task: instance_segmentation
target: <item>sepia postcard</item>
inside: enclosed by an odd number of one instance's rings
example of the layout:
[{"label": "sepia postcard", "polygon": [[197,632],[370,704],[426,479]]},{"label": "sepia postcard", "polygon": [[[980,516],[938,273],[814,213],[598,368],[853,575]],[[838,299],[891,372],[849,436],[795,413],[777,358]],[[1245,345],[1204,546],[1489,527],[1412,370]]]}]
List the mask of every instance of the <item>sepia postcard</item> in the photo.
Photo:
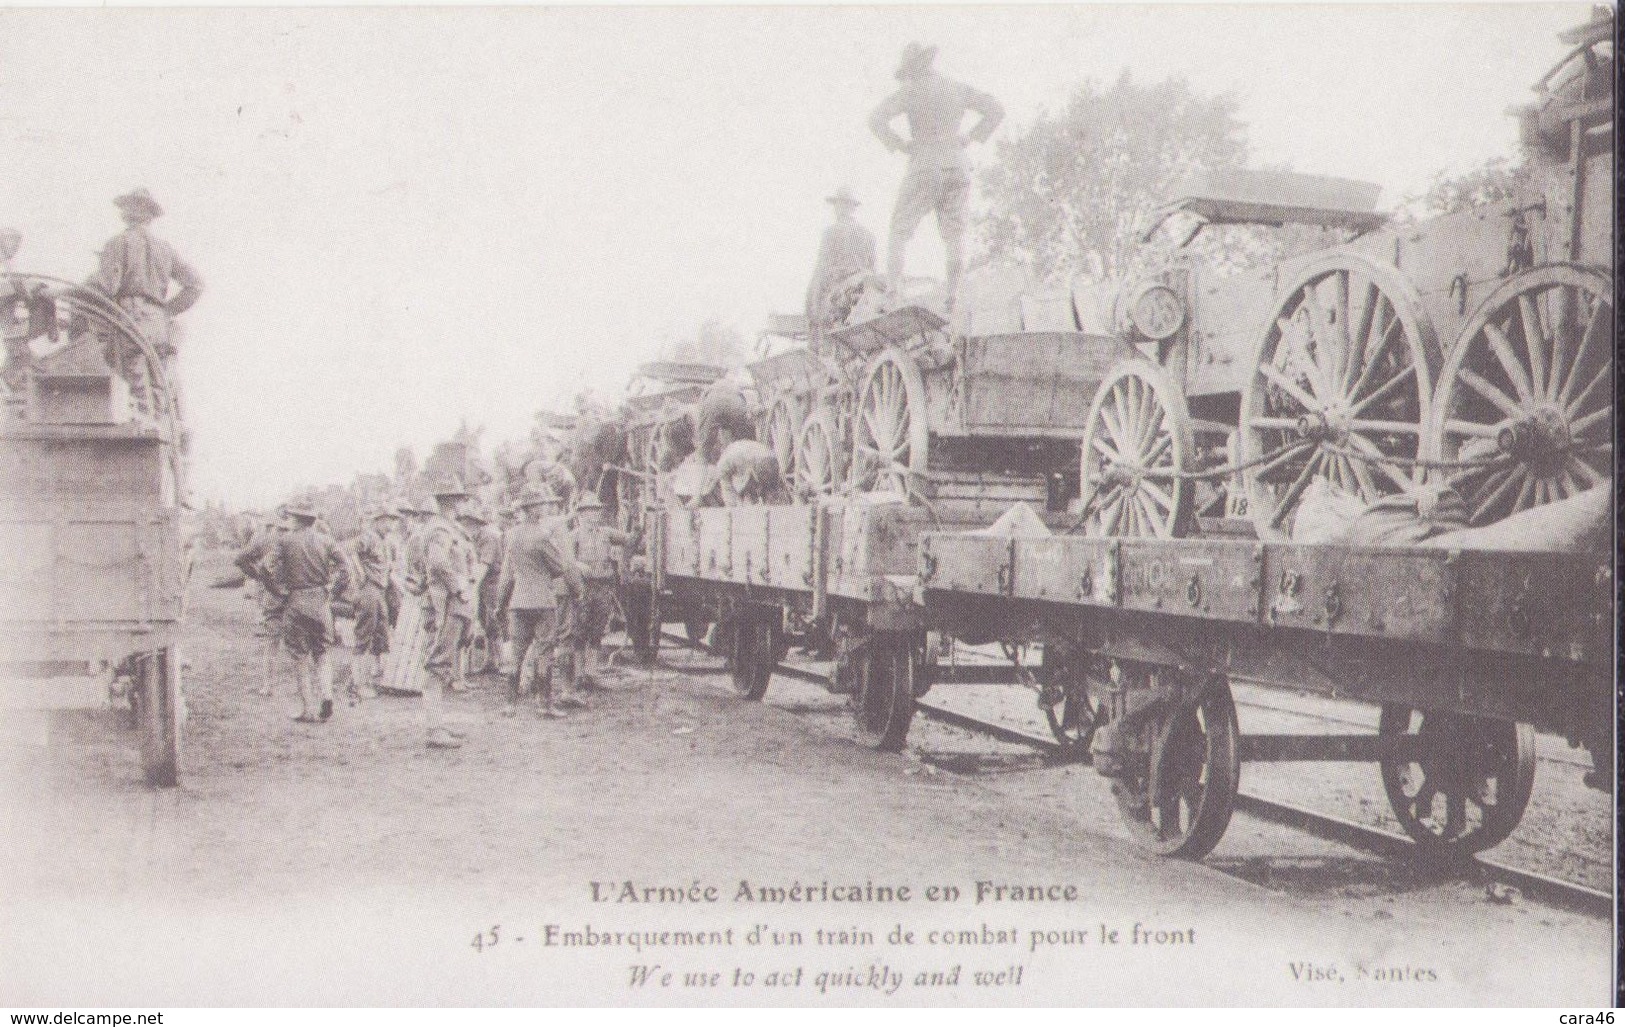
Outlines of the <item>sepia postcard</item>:
[{"label": "sepia postcard", "polygon": [[33,1014],[194,1008],[679,1006],[1550,1007],[1593,1019],[1616,1003],[1615,12],[1609,6],[1526,4],[0,8],[0,1007]]}]

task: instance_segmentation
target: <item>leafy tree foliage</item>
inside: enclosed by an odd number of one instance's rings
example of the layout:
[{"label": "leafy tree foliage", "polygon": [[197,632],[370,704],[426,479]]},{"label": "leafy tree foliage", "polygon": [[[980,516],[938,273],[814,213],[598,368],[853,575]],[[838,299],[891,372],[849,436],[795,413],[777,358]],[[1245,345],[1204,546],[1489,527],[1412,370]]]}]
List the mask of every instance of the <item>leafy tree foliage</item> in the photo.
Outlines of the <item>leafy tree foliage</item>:
[{"label": "leafy tree foliage", "polygon": [[1490,159],[1479,166],[1459,175],[1448,175],[1442,171],[1437,172],[1429,186],[1423,193],[1406,197],[1400,215],[1411,219],[1420,220],[1480,207],[1525,195],[1529,188],[1533,171],[1527,160],[1515,163],[1505,156]]},{"label": "leafy tree foliage", "polygon": [[[1236,119],[1237,101],[1231,95],[1199,96],[1181,77],[1143,85],[1125,71],[1110,87],[1086,80],[1058,113],[1043,112],[1024,131],[999,143],[997,161],[981,173],[982,192],[990,207],[980,225],[987,260],[1020,264],[1039,281],[1058,282],[1078,276],[1113,277],[1160,265],[1168,259],[1167,242],[1139,243],[1138,234],[1146,217],[1178,181],[1198,171],[1243,164],[1248,153],[1244,125]],[[1235,233],[1207,230],[1197,240],[1204,248],[1236,245]]]}]

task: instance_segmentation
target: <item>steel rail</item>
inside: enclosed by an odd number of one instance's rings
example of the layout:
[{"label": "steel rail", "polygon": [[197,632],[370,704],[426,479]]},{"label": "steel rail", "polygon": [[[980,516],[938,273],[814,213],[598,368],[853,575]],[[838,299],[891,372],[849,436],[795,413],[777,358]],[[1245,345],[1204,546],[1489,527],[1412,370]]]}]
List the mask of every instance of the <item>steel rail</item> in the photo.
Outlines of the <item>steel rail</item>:
[{"label": "steel rail", "polygon": [[[1411,862],[1419,855],[1416,843],[1407,837],[1336,816],[1247,793],[1238,793],[1235,808],[1252,816],[1386,858]],[[1548,905],[1589,916],[1612,918],[1616,906],[1613,895],[1573,882],[1527,870],[1485,856],[1471,856],[1452,868],[1461,870],[1460,880],[1506,884]],[[915,710],[927,718],[1004,741],[1033,748],[1059,761],[1067,758],[1058,742],[916,700]],[[829,676],[782,662],[775,665],[774,673],[825,686]],[[715,648],[663,630],[662,638],[686,647],[719,656]]]}]

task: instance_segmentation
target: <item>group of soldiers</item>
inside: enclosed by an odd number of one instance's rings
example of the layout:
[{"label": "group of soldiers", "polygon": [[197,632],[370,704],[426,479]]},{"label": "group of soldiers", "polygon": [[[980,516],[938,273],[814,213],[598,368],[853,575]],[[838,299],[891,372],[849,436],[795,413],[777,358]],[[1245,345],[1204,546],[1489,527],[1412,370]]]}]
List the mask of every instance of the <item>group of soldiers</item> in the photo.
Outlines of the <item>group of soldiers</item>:
[{"label": "group of soldiers", "polygon": [[470,659],[482,645],[508,680],[508,717],[531,701],[542,718],[555,719],[589,704],[585,692],[604,687],[603,639],[616,608],[628,537],[609,523],[602,501],[590,492],[582,494],[567,517],[564,498],[546,484],[531,483],[493,520],[454,477],[443,478],[426,489],[432,500],[404,500],[372,509],[360,534],[342,547],[319,525],[320,515],[311,505],[287,504],[235,558],[237,569],[259,586],[263,666],[257,693],[270,696],[283,652],[294,661],[301,704],[296,722],[323,724],[334,714],[335,600],[348,599],[355,623],[349,690],[354,701],[375,697],[384,681],[386,658],[408,660],[422,694],[426,745],[442,750],[462,746],[466,731],[443,714],[443,692],[467,692]]}]

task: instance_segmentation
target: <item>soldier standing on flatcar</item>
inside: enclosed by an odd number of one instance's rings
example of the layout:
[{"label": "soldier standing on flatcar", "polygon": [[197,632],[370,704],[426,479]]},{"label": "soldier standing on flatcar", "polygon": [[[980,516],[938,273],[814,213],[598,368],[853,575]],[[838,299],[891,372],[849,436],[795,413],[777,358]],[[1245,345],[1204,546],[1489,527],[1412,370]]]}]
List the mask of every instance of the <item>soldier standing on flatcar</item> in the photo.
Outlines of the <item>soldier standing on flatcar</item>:
[{"label": "soldier standing on flatcar", "polygon": [[603,504],[596,495],[588,494],[578,503],[575,527],[571,534],[572,553],[584,579],[583,594],[575,605],[571,637],[571,663],[577,689],[601,687],[602,659],[601,644],[616,607],[616,593],[630,536],[607,523]]},{"label": "soldier standing on flatcar", "polygon": [[295,660],[300,683],[302,711],[295,719],[303,723],[318,723],[327,721],[333,713],[332,671],[327,652],[336,641],[330,596],[344,591],[349,581],[348,560],[333,538],[316,528],[317,513],[308,506],[289,506],[287,513],[296,525],[277,539],[268,556],[266,580],[269,586],[286,599],[283,621],[283,644]]},{"label": "soldier standing on flatcar", "polygon": [[[107,295],[131,318],[161,359],[172,390],[176,389],[175,362],[177,349],[173,319],[190,308],[200,296],[204,284],[193,268],[180,258],[172,246],[151,234],[148,225],[165,212],[145,187],[136,189],[113,199],[127,228],[108,242],[99,253],[100,267],[88,283]],[[115,353],[113,364],[132,384],[132,391],[144,393],[137,385],[145,380],[144,364],[139,353]],[[173,296],[169,295],[172,282],[178,289]]]},{"label": "soldier standing on flatcar", "polygon": [[516,714],[521,698],[535,692],[541,716],[551,719],[565,716],[555,705],[553,688],[554,652],[567,631],[568,597],[580,596],[584,590],[580,574],[566,552],[556,518],[560,498],[545,485],[530,484],[522,492],[518,503],[524,520],[509,533],[499,586],[500,605],[507,609],[516,665],[511,679],[508,715]]},{"label": "soldier standing on flatcar", "polygon": [[456,522],[457,513],[471,497],[454,478],[437,486],[433,493],[439,512],[423,527],[414,578],[423,583],[422,607],[426,631],[432,639],[426,659],[422,694],[427,745],[432,748],[456,748],[463,743],[462,731],[443,721],[441,711],[442,691],[457,686],[456,666],[462,642],[470,631],[474,615],[473,550],[471,542]]},{"label": "soldier standing on flatcar", "polygon": [[842,321],[850,312],[850,304],[839,304],[837,293],[843,294],[854,277],[872,273],[876,265],[876,244],[874,236],[855,219],[855,211],[860,204],[848,186],[842,186],[825,200],[835,209],[836,218],[823,234],[805,302],[805,311],[809,325],[815,333]]},{"label": "soldier standing on flatcar", "polygon": [[[965,151],[971,143],[986,142],[1004,118],[1004,109],[995,98],[970,86],[942,76],[931,67],[938,48],[911,42],[904,50],[895,75],[901,87],[874,110],[869,119],[870,130],[889,150],[906,153],[910,157],[891,219],[887,267],[889,287],[895,292],[901,285],[906,247],[923,218],[935,211],[946,255],[946,297],[951,310],[963,266],[963,240],[967,227],[971,168]],[[912,138],[904,140],[890,126],[899,115],[906,117]],[[968,133],[962,135],[959,127],[967,111],[976,111],[981,117]]]},{"label": "soldier standing on flatcar", "polygon": [[265,582],[269,581],[266,561],[277,537],[287,530],[286,509],[279,507],[274,517],[262,518],[247,546],[234,559],[235,566],[257,590],[261,616],[254,632],[262,641],[260,686],[253,693],[263,697],[272,695],[278,659],[281,651],[283,627],[282,620],[286,600]]},{"label": "soldier standing on flatcar", "polygon": [[386,506],[372,511],[362,532],[350,545],[359,577],[354,599],[355,625],[354,656],[351,687],[357,697],[365,699],[377,697],[376,684],[382,676],[382,659],[389,651],[389,618],[386,597],[396,556],[396,536],[399,514]]}]

